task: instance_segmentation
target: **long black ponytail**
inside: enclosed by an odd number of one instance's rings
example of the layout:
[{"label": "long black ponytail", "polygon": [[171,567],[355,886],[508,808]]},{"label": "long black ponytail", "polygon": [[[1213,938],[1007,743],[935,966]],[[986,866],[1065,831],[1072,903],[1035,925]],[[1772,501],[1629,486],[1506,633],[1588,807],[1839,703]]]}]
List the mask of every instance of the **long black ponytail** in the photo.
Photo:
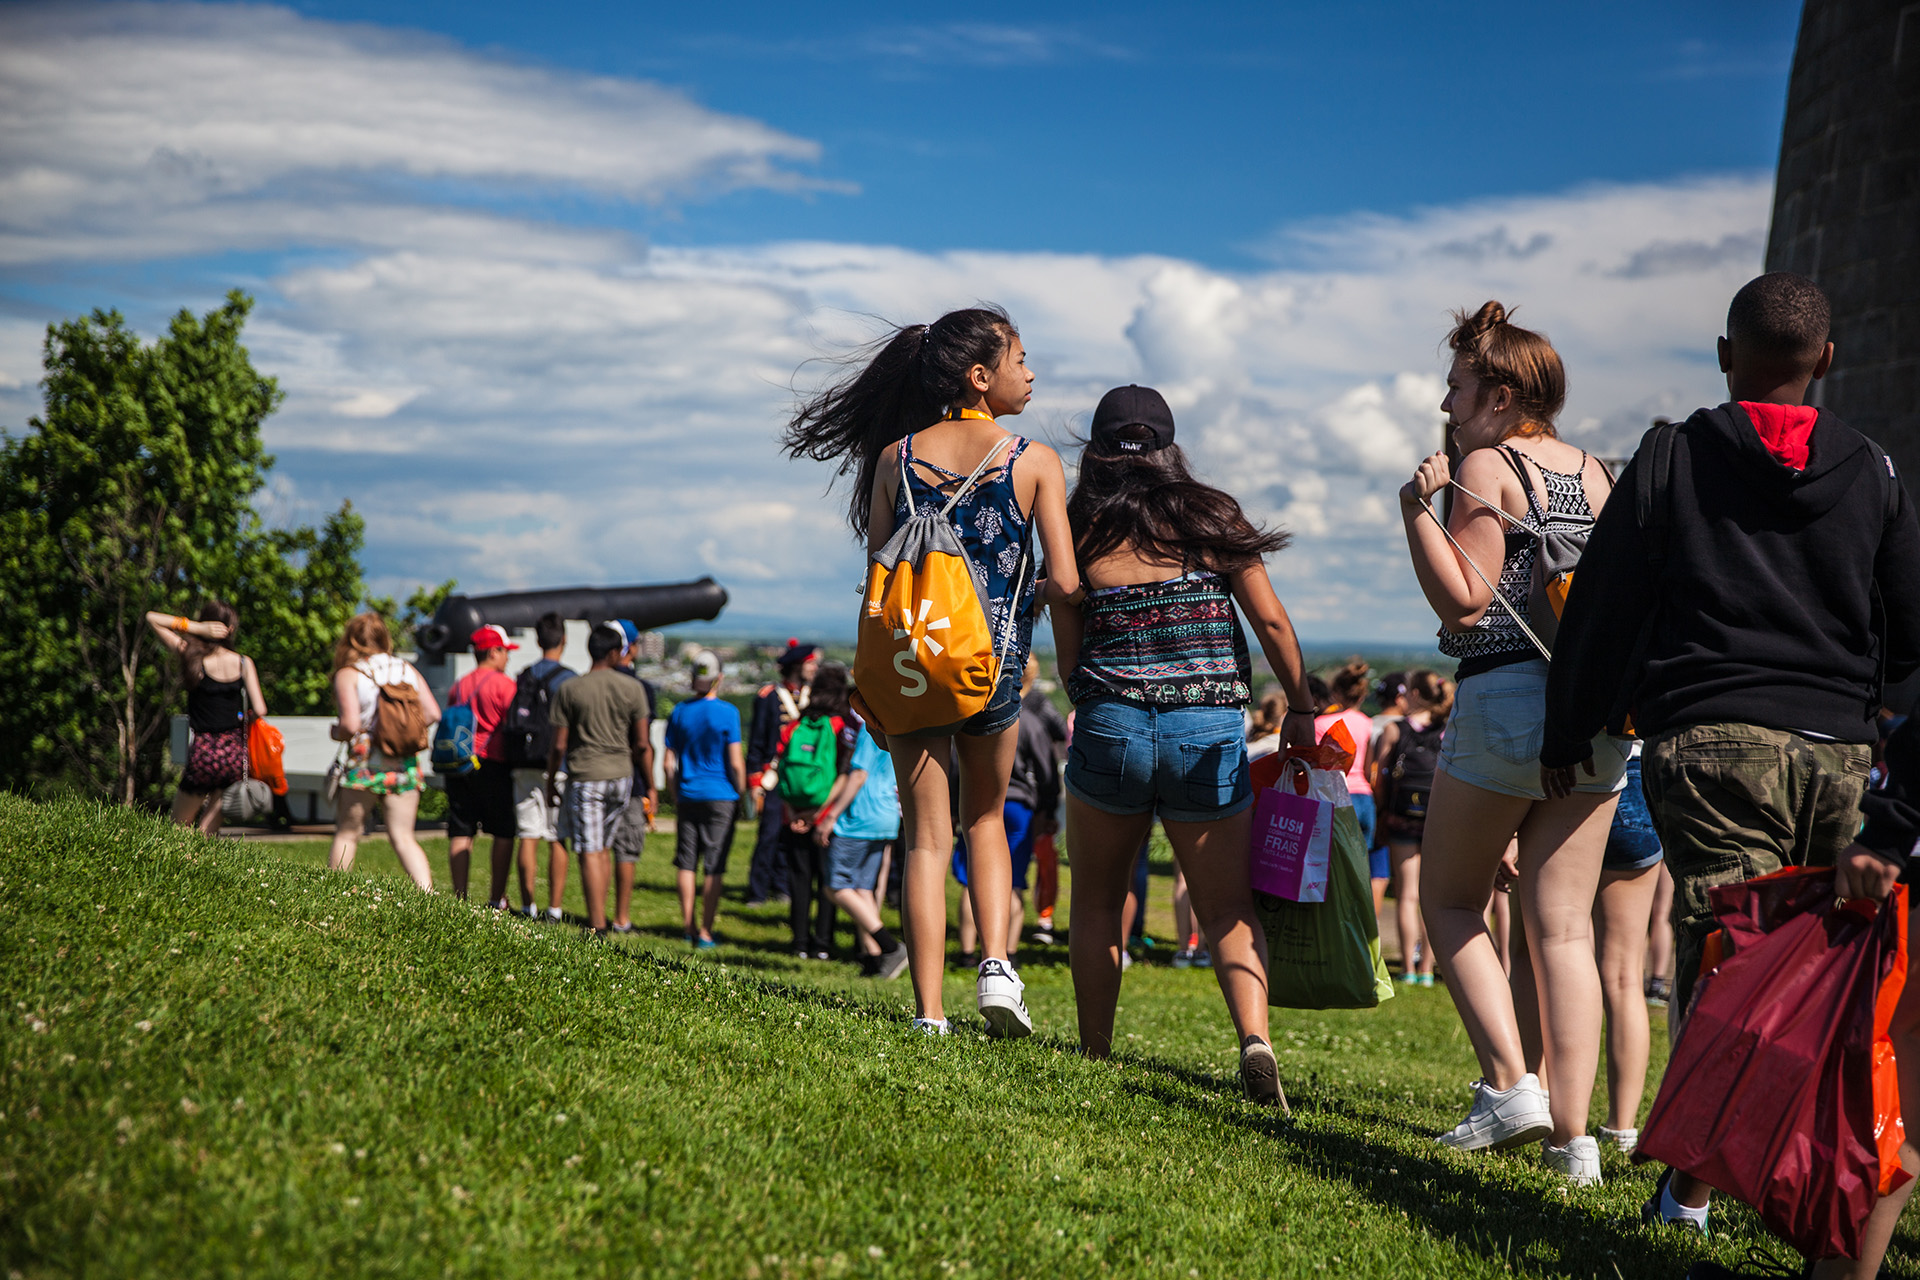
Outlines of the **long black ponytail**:
[{"label": "long black ponytail", "polygon": [[863,368],[805,401],[796,409],[781,439],[788,456],[839,463],[836,479],[853,472],[856,479],[849,499],[849,521],[856,535],[867,536],[869,507],[878,460],[890,445],[936,421],[952,405],[969,397],[968,372],[976,365],[996,369],[1018,332],[1007,313],[998,306],[988,305],[948,312],[930,325],[908,325],[853,358],[872,352]]}]

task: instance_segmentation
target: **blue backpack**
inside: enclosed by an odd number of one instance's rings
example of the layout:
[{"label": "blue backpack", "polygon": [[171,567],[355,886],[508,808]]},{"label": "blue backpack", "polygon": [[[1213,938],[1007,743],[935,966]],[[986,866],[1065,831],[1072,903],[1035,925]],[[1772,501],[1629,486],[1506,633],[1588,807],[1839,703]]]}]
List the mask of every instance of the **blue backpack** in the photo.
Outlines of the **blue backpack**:
[{"label": "blue backpack", "polygon": [[479,764],[475,748],[475,723],[472,706],[463,704],[445,707],[432,739],[430,760],[434,772],[442,774],[466,774],[475,770]]}]

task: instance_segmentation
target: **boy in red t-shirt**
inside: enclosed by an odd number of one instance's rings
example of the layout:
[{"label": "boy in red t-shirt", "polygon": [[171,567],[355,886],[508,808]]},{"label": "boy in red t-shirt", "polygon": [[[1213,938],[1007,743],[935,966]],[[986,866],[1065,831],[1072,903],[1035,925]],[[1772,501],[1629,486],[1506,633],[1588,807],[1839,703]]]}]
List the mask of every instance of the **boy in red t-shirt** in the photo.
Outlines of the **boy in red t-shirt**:
[{"label": "boy in red t-shirt", "polygon": [[[453,893],[464,901],[467,897],[471,852],[477,832],[483,827],[493,836],[489,904],[506,910],[506,881],[517,831],[512,772],[495,732],[515,697],[516,681],[504,673],[510,651],[520,647],[509,641],[501,628],[489,625],[477,629],[471,638],[478,666],[451,686],[448,705],[473,707],[475,753],[481,763],[469,773],[445,775],[444,782],[448,803],[449,863]],[[523,867],[523,899],[532,902],[533,887]]]}]

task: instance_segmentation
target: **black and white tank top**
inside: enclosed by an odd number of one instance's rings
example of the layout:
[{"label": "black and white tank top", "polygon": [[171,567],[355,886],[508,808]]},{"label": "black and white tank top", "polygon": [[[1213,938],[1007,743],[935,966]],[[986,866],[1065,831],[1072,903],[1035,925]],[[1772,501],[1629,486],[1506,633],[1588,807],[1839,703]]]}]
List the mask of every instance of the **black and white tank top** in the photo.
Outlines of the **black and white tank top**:
[{"label": "black and white tank top", "polygon": [[[1587,456],[1583,450],[1580,468],[1572,474],[1547,469],[1528,456],[1526,460],[1541,476],[1548,499],[1543,510],[1531,479],[1525,483],[1529,511],[1521,521],[1525,530],[1506,525],[1504,560],[1497,583],[1500,594],[1522,618],[1532,622],[1529,609],[1537,541],[1530,531],[1576,528],[1592,518],[1583,478]],[[1440,652],[1459,661],[1458,680],[1503,666],[1543,657],[1509,612],[1492,602],[1474,627],[1462,633],[1439,631]],[[1498,446],[1525,479],[1529,468],[1518,460],[1518,452],[1504,445]]]}]

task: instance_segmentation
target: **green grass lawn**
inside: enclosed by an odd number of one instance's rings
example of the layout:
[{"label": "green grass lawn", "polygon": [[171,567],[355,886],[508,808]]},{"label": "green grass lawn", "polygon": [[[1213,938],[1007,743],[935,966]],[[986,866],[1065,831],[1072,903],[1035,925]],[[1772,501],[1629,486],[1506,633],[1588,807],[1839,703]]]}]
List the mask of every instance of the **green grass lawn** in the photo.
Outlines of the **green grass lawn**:
[{"label": "green grass lawn", "polygon": [[[721,950],[695,958],[679,939],[667,840],[655,839],[641,865],[636,938],[607,943],[413,891],[382,842],[368,842],[354,874],[327,874],[323,843],[210,842],[124,810],[0,797],[0,953],[11,1009],[0,1023],[0,1262],[11,1276],[603,1275],[830,1276],[1677,1276],[1699,1255],[1735,1262],[1765,1237],[1744,1209],[1717,1207],[1711,1243],[1637,1226],[1653,1175],[1609,1154],[1604,1188],[1569,1188],[1530,1152],[1462,1157],[1430,1143],[1462,1110],[1475,1066],[1444,989],[1406,992],[1375,1012],[1276,1012],[1275,1034],[1293,1118],[1250,1107],[1236,1094],[1232,1034],[1210,973],[1147,962],[1127,975],[1114,1062],[1078,1058],[1065,947],[1029,948],[1019,958],[1040,1035],[1002,1044],[980,1035],[964,974],[948,987],[959,1035],[935,1041],[911,1033],[908,985],[859,979],[850,965],[792,960],[781,910],[723,906]],[[1166,879],[1156,879],[1153,928],[1166,929]],[[727,880],[745,883],[744,839]],[[431,841],[437,877],[444,881],[444,842]]]}]

